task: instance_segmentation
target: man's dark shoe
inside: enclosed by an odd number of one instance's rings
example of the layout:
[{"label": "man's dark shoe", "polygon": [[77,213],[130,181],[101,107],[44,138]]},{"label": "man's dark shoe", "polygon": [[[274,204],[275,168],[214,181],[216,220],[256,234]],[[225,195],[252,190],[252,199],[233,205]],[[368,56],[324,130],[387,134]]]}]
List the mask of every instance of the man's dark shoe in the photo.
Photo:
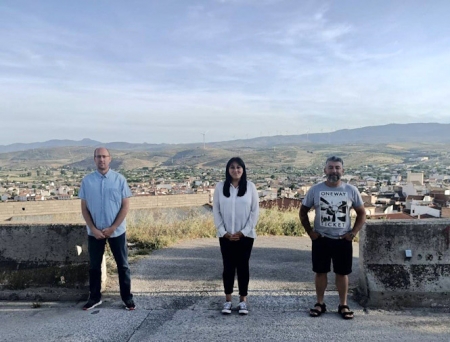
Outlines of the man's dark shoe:
[{"label": "man's dark shoe", "polygon": [[86,310],[84,311],[90,310],[103,303],[102,302],[101,300],[95,300],[89,299],[87,303],[83,306],[83,310]]},{"label": "man's dark shoe", "polygon": [[134,299],[129,299],[131,300],[128,300],[124,302],[125,306],[125,309],[130,311],[135,310],[136,306],[133,300]]},{"label": "man's dark shoe", "polygon": [[[320,304],[319,302],[315,304],[314,308],[310,309],[310,316],[313,317],[317,317],[322,316],[320,315],[324,313],[327,311],[326,308],[326,304],[324,303]],[[319,309],[320,307],[320,311]]]}]

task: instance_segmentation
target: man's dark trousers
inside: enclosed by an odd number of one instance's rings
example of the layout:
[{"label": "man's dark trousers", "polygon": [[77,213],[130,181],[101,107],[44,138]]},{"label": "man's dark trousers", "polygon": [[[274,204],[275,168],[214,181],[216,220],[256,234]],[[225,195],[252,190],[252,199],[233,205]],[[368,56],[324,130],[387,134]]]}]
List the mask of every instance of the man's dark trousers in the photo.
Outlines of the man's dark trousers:
[{"label": "man's dark trousers", "polygon": [[88,236],[88,246],[90,261],[89,277],[90,295],[90,299],[97,301],[101,299],[101,265],[106,244],[107,239],[114,257],[117,267],[118,272],[121,298],[124,302],[133,298],[131,291],[131,276],[128,261],[128,253],[126,237],[126,233],[124,233],[117,237],[97,240],[94,236]]}]

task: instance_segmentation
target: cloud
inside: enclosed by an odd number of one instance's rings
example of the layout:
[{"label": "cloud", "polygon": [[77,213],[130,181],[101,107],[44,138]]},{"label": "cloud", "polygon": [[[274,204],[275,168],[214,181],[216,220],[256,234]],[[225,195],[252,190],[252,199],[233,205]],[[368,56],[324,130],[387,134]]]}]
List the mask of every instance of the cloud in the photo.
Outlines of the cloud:
[{"label": "cloud", "polygon": [[217,2],[222,4],[241,5],[254,5],[258,6],[263,5],[272,5],[276,4],[287,1],[285,0],[214,0]]},{"label": "cloud", "polygon": [[10,3],[9,7],[3,5],[0,17],[0,111],[4,133],[0,138],[0,144],[16,142],[18,126],[23,133],[19,139],[30,141],[67,137],[75,139],[89,137],[104,141],[122,140],[156,142],[177,142],[200,141],[199,132],[208,130],[210,141],[278,132],[304,133],[324,131],[390,122],[395,118],[400,122],[416,121],[430,117],[439,122],[448,122],[450,69],[448,63],[450,52],[444,26],[436,30],[409,14],[386,21],[385,17],[397,12],[382,2],[367,16],[368,8],[350,7],[347,2],[337,5],[323,2],[279,1],[249,1],[176,2],[142,2],[139,7],[112,1],[107,9],[90,2],[73,2],[72,7],[40,4],[30,8]]},{"label": "cloud", "polygon": [[185,39],[189,41],[207,41],[220,38],[227,34],[230,30],[229,23],[221,17],[219,13],[210,10],[204,6],[195,5],[197,6],[189,6],[187,9],[187,15],[183,18],[180,19],[181,23],[172,33],[172,39],[176,40]]},{"label": "cloud", "polygon": [[322,30],[320,33],[320,35],[324,41],[335,41],[345,35],[351,32],[352,31],[352,27],[350,25],[346,24],[344,25],[338,25],[334,27]]}]

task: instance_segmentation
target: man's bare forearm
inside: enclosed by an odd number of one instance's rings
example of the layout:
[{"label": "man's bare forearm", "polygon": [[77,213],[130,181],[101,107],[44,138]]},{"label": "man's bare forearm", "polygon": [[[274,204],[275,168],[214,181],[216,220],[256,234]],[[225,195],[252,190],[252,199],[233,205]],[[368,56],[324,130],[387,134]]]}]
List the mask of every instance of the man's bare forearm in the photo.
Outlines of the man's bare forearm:
[{"label": "man's bare forearm", "polygon": [[307,234],[309,235],[313,230],[310,223],[308,215],[310,208],[306,207],[302,205],[299,212],[299,217],[302,224]]},{"label": "man's bare forearm", "polygon": [[366,215],[364,207],[362,206],[363,207],[354,208],[357,214],[354,226],[352,230],[353,234],[355,234],[355,235],[361,230],[365,223],[366,219]]}]

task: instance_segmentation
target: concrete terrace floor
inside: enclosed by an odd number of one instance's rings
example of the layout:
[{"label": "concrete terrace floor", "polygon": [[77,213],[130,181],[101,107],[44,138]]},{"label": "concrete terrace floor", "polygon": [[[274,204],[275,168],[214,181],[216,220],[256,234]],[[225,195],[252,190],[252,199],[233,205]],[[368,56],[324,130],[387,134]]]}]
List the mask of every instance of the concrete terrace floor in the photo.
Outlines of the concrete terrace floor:
[{"label": "concrete terrace floor", "polygon": [[[110,285],[103,298],[104,303],[91,311],[85,312],[81,310],[84,303],[67,302],[43,303],[40,308],[33,309],[30,302],[0,302],[0,341],[222,341],[226,340],[253,341],[301,341],[305,340],[328,341],[450,341],[450,317],[448,308],[389,310],[377,310],[365,309],[352,300],[348,302],[355,314],[355,320],[344,321],[336,312],[338,300],[334,285],[334,276],[330,275],[326,301],[329,312],[317,318],[310,318],[307,311],[315,302],[315,297],[310,257],[311,241],[305,237],[257,237],[251,259],[251,276],[249,296],[250,315],[240,317],[236,311],[225,317],[219,312],[224,299],[221,280],[221,258],[217,239],[186,240],[136,261],[132,266],[132,285],[138,310],[131,312],[124,310],[118,294],[117,282],[114,276],[110,276]],[[356,287],[358,276],[358,244],[354,244],[354,271],[351,277],[351,287]],[[236,296],[233,303],[236,307],[238,302]]]}]

